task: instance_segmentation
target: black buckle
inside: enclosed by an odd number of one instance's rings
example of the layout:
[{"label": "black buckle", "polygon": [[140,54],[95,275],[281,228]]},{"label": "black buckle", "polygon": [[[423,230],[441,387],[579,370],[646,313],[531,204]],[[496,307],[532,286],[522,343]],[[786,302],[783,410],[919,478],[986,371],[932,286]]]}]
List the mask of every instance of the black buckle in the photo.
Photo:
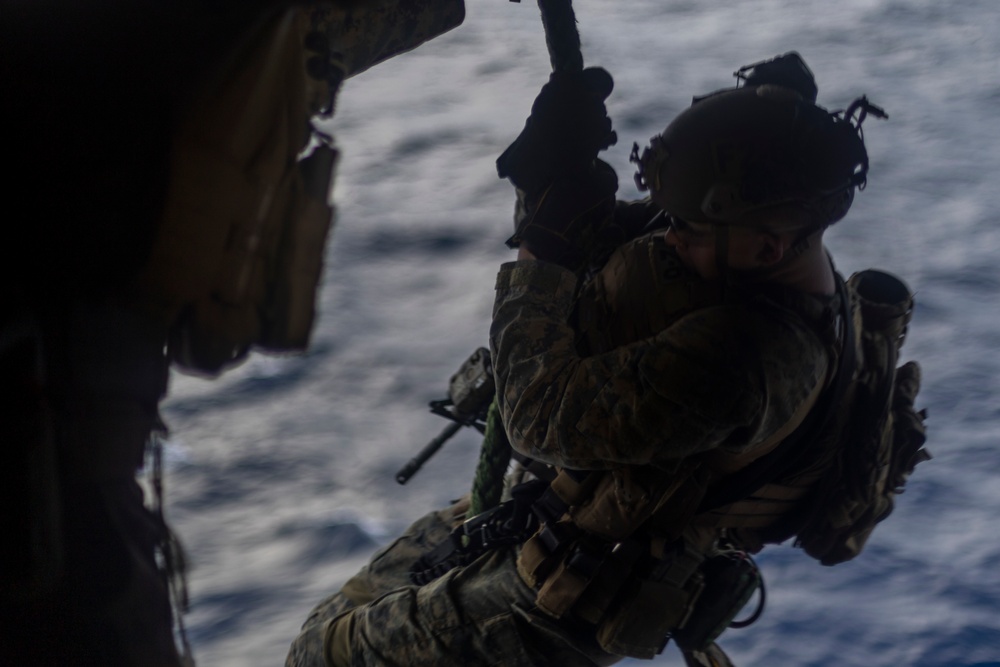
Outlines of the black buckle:
[{"label": "black buckle", "polygon": [[561,550],[581,534],[574,524],[564,523],[544,523],[538,535],[539,539],[551,555]]},{"label": "black buckle", "polygon": [[596,552],[582,545],[578,545],[566,561],[567,568],[579,574],[588,580],[592,579],[605,560],[605,554],[602,552]]},{"label": "black buckle", "polygon": [[519,503],[515,501],[508,501],[492,509],[473,517],[464,523],[462,529],[469,542],[466,547],[469,551],[479,549],[478,553],[491,549],[519,543],[534,531],[537,525],[535,518],[531,513],[523,510],[519,511]]}]

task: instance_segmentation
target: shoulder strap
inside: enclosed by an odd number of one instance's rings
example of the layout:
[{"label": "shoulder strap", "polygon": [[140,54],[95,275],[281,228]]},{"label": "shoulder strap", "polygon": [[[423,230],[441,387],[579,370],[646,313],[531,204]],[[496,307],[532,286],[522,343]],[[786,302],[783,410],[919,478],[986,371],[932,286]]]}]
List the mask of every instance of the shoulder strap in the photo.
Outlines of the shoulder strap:
[{"label": "shoulder strap", "polygon": [[727,478],[725,484],[708,491],[697,510],[698,514],[710,511],[748,497],[768,483],[778,478],[793,467],[801,457],[803,450],[798,443],[818,437],[828,426],[836,409],[842,402],[852,379],[852,369],[856,366],[855,331],[849,296],[845,282],[839,274],[835,273],[837,291],[841,302],[841,317],[843,324],[843,337],[840,357],[834,384],[824,392],[817,404],[794,431],[770,452]]}]

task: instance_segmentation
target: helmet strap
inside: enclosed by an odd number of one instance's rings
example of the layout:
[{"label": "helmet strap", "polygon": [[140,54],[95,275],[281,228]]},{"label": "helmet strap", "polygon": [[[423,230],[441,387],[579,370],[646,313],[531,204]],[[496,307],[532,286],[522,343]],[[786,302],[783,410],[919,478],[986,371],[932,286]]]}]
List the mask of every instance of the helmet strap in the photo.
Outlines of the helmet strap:
[{"label": "helmet strap", "polygon": [[720,280],[727,285],[731,282],[732,276],[732,271],[728,260],[730,241],[730,226],[725,224],[716,226],[715,235],[715,257],[716,265]]}]

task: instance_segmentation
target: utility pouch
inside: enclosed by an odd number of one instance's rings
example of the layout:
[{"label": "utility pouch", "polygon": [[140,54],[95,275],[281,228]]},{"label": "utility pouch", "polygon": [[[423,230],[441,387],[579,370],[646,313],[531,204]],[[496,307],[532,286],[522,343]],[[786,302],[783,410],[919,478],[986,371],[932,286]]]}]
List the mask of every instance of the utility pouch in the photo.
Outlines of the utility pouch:
[{"label": "utility pouch", "polygon": [[637,540],[628,540],[614,545],[601,565],[599,571],[586,588],[573,610],[573,614],[582,621],[596,626],[605,616],[612,604],[631,579],[635,566],[648,551],[647,546]]},{"label": "utility pouch", "polygon": [[523,544],[519,552],[517,564],[519,573],[522,578],[529,586],[536,588],[554,568],[562,551],[553,551],[548,548],[543,540],[540,532],[534,535]]},{"label": "utility pouch", "polygon": [[748,620],[733,626],[733,619],[745,606],[753,594],[760,588],[763,596],[762,580],[756,564],[743,553],[726,553],[707,559],[701,569],[704,587],[686,622],[673,633],[674,640],[681,649],[687,651],[705,651],[714,640],[728,627],[743,627],[754,622],[762,609],[762,604]]},{"label": "utility pouch", "polygon": [[570,508],[589,496],[602,475],[562,469],[546,490],[532,505],[532,511],[538,518],[541,524],[539,530],[523,544],[518,557],[518,570],[525,582],[534,588],[539,588],[557,565],[570,546],[583,533],[574,521],[565,517]]},{"label": "utility pouch", "polygon": [[536,604],[539,609],[554,618],[563,618],[572,610],[589,584],[593,573],[578,569],[571,564],[569,557],[560,562],[555,571],[550,574],[538,592],[536,599]]},{"label": "utility pouch", "polygon": [[920,369],[915,361],[897,365],[914,304],[910,289],[897,277],[881,271],[867,270],[852,276],[846,283],[855,301],[855,314],[859,323],[857,344],[859,365],[855,372],[849,418],[839,434],[838,455],[816,496],[816,500],[797,531],[796,545],[825,565],[834,565],[854,558],[861,552],[875,527],[892,512],[895,501],[916,465],[931,458],[924,446],[926,439],[926,412],[913,406],[920,386]]},{"label": "utility pouch", "polygon": [[603,560],[603,554],[600,547],[591,547],[575,539],[580,533],[570,522],[559,522],[552,525],[545,525],[523,545],[518,560],[519,572],[526,583],[538,589],[536,603],[539,608],[554,618],[561,618],[572,609],[598,570]]},{"label": "utility pouch", "polygon": [[663,559],[652,563],[645,575],[633,577],[606,616],[597,626],[596,638],[601,648],[613,654],[650,660],[664,649],[672,633],[685,623],[704,586],[704,578],[699,569],[702,559],[701,554],[681,549]]}]

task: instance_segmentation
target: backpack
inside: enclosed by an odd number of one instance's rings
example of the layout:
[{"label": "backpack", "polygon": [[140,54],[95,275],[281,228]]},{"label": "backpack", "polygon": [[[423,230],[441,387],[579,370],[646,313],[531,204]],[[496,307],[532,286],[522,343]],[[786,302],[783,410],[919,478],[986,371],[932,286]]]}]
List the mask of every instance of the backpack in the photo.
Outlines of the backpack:
[{"label": "backpack", "polygon": [[902,492],[907,479],[918,463],[932,458],[923,446],[926,440],[926,411],[913,408],[920,384],[920,370],[917,362],[909,361],[898,367],[899,354],[912,313],[913,298],[907,286],[895,276],[875,269],[854,274],[847,282],[856,334],[856,358],[854,379],[842,411],[847,417],[838,433],[837,453],[821,485],[816,489],[794,544],[825,565],[834,565],[852,559],[861,552],[874,528],[892,512],[896,496]]}]

